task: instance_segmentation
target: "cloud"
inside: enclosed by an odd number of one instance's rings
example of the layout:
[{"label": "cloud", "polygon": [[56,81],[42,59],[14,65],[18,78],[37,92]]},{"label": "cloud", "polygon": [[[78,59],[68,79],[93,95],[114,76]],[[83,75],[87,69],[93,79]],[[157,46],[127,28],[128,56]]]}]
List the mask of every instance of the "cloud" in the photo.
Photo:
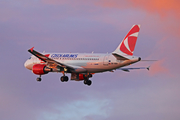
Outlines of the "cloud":
[{"label": "cloud", "polygon": [[170,34],[169,37],[165,37],[160,40],[156,40],[155,46],[151,50],[151,54],[145,59],[150,60],[159,60],[154,62],[153,63],[150,68],[150,73],[151,75],[155,75],[161,73],[161,74],[165,74],[172,77],[173,76],[177,76],[180,74],[177,71],[179,67],[178,64],[179,59],[180,61],[180,56],[177,55],[177,51],[179,51],[180,50],[179,45],[180,42],[176,39],[179,39],[171,35],[173,34]]},{"label": "cloud", "polygon": [[130,8],[131,9],[133,8],[146,10],[148,12],[152,13],[156,13],[156,12],[162,16],[165,16],[170,12],[174,12],[172,13],[171,14],[175,13],[173,14],[178,17],[180,17],[180,15],[178,14],[180,10],[179,3],[180,5],[180,1],[178,0],[145,0],[147,1],[143,0],[128,0],[124,1],[120,0],[110,0],[112,1],[106,0],[98,0],[100,1],[96,2],[96,5],[99,5],[103,7],[115,8],[122,9],[126,9]]},{"label": "cloud", "polygon": [[75,1],[67,0],[41,0],[42,3],[52,5],[65,5],[76,6],[76,5],[80,6],[89,5],[100,6],[106,8],[111,8],[126,9],[130,9],[134,8],[137,9],[141,9],[145,10],[150,13],[157,13],[161,15],[162,17],[166,16],[170,13],[179,18],[180,16],[179,14],[180,8],[179,6],[180,2],[179,0],[144,0],[125,0],[127,1],[121,0],[110,0],[112,1],[106,0],[90,0],[85,2],[82,0]]},{"label": "cloud", "polygon": [[108,116],[109,108],[108,110],[109,100],[91,99],[87,99],[89,100],[81,100],[73,101],[66,103],[62,105],[53,104],[52,107],[53,108],[49,111],[45,111],[40,114],[39,119],[52,120],[50,119],[57,120],[61,119],[63,120],[67,120],[71,119],[78,120],[83,120],[94,119],[92,120],[107,118]]},{"label": "cloud", "polygon": [[150,70],[150,75],[154,75],[162,73],[162,74],[166,74],[170,72],[169,71],[167,67],[166,69],[163,65],[163,64],[165,60],[161,60],[159,61],[153,62],[155,63],[151,65]]},{"label": "cloud", "polygon": [[[93,21],[99,22],[112,25],[117,28],[121,30],[126,27],[127,27],[128,23],[131,23],[128,25],[133,25],[134,23],[138,23],[143,24],[144,27],[146,25],[147,32],[149,33],[148,29],[154,29],[154,26],[159,26],[159,27],[155,29],[157,34],[157,32],[162,34],[167,33],[173,34],[174,36],[178,36],[178,32],[180,27],[180,25],[178,22],[180,19],[180,14],[178,14],[180,10],[179,6],[180,2],[179,0],[125,0],[127,1],[121,0],[110,0],[112,1],[106,0],[94,0],[83,2],[85,1],[80,0],[76,1],[66,0],[57,1],[59,0],[41,0],[42,4],[49,5],[62,6],[62,5],[70,7],[68,11],[74,15],[76,15],[80,13],[84,13],[83,16]],[[96,14],[99,13],[101,14]]]}]

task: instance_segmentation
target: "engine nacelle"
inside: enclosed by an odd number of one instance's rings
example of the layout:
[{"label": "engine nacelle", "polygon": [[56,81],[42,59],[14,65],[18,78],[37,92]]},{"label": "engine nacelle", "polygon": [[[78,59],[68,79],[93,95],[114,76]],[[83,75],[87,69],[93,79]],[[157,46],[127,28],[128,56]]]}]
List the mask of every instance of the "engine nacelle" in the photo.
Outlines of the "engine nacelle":
[{"label": "engine nacelle", "polygon": [[45,64],[35,64],[32,69],[33,73],[39,75],[47,74],[47,73],[52,71],[52,69],[47,67]]}]

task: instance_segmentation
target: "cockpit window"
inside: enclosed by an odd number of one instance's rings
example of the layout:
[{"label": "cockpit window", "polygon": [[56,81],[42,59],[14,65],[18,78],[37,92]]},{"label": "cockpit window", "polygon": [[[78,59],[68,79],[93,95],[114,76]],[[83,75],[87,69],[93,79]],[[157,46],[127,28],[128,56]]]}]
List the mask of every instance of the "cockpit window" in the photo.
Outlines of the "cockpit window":
[{"label": "cockpit window", "polygon": [[31,59],[31,58],[32,57],[28,58]]}]

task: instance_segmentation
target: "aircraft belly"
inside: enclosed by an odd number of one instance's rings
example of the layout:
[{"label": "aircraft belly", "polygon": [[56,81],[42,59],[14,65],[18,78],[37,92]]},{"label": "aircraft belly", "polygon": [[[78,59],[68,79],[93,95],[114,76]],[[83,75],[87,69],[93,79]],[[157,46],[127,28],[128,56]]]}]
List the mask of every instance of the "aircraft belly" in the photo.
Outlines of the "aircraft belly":
[{"label": "aircraft belly", "polygon": [[88,67],[87,72],[91,73],[95,73],[107,71],[104,69],[99,69],[93,68],[89,68]]},{"label": "aircraft belly", "polygon": [[64,62],[65,64],[77,66],[86,66],[87,64],[87,62],[79,62],[71,61],[67,61],[69,62]]},{"label": "aircraft belly", "polygon": [[86,72],[94,73],[108,71],[110,71],[116,67],[114,66],[105,66],[102,64],[103,65],[99,64],[101,65],[93,65],[83,66],[83,68],[84,68],[88,71]]},{"label": "aircraft belly", "polygon": [[88,66],[81,66],[87,70],[87,72],[94,73],[102,72],[115,70],[116,69],[130,64],[132,62],[130,61],[125,61],[127,62],[123,62],[116,64],[112,64],[104,65],[101,63],[100,63],[97,65],[91,64],[86,65]]}]

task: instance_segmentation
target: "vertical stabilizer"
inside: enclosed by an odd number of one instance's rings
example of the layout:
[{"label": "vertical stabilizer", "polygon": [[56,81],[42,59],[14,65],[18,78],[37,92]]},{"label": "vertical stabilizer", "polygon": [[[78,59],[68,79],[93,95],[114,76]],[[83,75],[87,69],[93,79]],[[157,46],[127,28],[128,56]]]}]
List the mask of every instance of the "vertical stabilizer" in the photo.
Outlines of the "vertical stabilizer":
[{"label": "vertical stabilizer", "polygon": [[123,40],[119,45],[115,51],[111,53],[114,54],[115,54],[123,56],[128,56],[126,55],[132,56],[134,51],[138,35],[140,29],[140,25],[133,25],[131,29]]}]

